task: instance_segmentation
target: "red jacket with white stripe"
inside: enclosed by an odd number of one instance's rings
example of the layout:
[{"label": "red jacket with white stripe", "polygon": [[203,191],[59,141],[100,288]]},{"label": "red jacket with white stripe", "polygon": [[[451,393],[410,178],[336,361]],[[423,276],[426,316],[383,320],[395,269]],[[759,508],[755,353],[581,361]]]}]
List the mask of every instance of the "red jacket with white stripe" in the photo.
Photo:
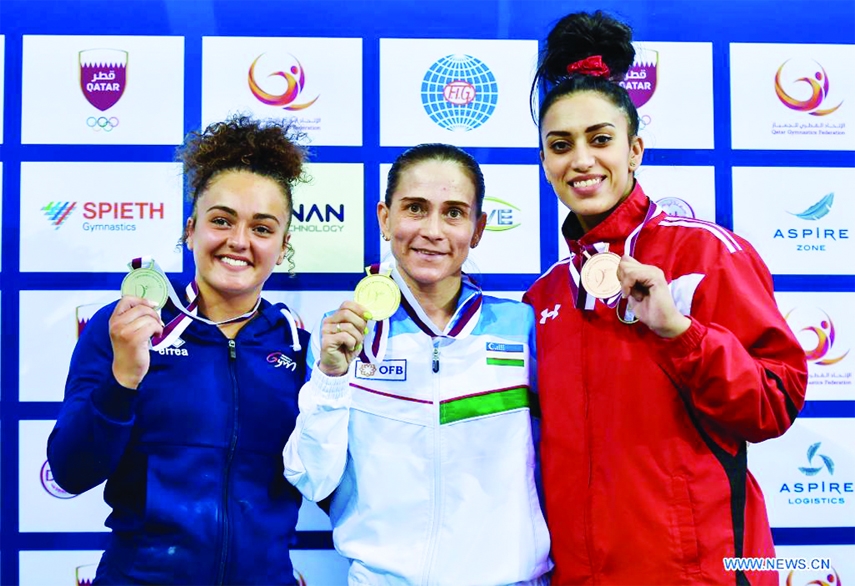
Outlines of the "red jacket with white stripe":
[{"label": "red jacket with white stripe", "polygon": [[[633,255],[639,262],[662,268],[678,308],[693,321],[689,329],[675,339],[661,339],[640,322],[630,325],[619,322],[615,308],[596,300],[573,297],[578,277],[571,260],[586,245],[609,243],[609,250],[622,256],[628,235],[644,221],[650,201],[637,183],[631,195],[604,221],[584,236],[573,213],[563,228],[572,256],[556,264],[529,289],[524,299],[535,308],[537,325],[538,375],[543,421],[541,450],[546,506],[556,569],[552,584],[600,583],[605,584],[746,584],[746,575],[724,572],[722,557],[774,557],[774,550],[762,493],[746,465],[746,444],[780,436],[790,427],[803,404],[807,378],[806,356],[775,305],[771,274],[748,242],[712,223],[657,214],[641,230]],[[749,583],[778,584],[776,572],[747,573]]]}]

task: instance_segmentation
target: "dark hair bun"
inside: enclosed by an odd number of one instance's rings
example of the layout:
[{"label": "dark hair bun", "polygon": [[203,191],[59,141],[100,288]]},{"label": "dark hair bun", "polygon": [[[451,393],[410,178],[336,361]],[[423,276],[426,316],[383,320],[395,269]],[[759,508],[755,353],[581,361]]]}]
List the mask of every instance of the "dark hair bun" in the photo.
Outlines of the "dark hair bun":
[{"label": "dark hair bun", "polygon": [[610,71],[610,77],[614,80],[623,80],[635,57],[635,51],[632,45],[632,31],[629,26],[600,11],[592,13],[581,12],[570,14],[562,18],[554,27],[547,38],[545,51],[541,58],[541,66],[542,78],[549,83],[555,84],[568,75],[567,66],[581,60],[594,55],[600,55]]}]

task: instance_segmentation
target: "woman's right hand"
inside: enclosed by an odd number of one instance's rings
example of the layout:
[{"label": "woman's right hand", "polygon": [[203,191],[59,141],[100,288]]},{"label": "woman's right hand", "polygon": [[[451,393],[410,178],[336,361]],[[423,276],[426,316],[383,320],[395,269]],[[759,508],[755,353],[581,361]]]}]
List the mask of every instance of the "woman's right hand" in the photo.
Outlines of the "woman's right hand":
[{"label": "woman's right hand", "polygon": [[109,329],[113,353],[112,371],[115,378],[124,388],[136,389],[148,371],[150,364],[150,337],[162,334],[164,325],[152,302],[138,297],[126,296],[120,299],[111,316],[109,323]]},{"label": "woman's right hand", "polygon": [[352,301],[345,301],[336,312],[323,320],[321,331],[321,350],[319,360],[319,369],[328,376],[341,376],[347,373],[350,364],[362,348],[363,341],[367,328],[367,322],[371,317],[370,313],[363,306]]}]

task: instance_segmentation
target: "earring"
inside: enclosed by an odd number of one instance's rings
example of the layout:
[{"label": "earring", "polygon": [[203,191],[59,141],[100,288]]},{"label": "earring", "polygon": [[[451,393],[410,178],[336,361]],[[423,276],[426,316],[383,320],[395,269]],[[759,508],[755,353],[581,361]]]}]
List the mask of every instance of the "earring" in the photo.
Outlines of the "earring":
[{"label": "earring", "polygon": [[636,166],[636,162],[633,160],[632,159],[629,163],[630,168],[634,168]]},{"label": "earring", "polygon": [[388,242],[389,240],[390,242],[390,237],[384,233],[382,235],[383,240]]}]

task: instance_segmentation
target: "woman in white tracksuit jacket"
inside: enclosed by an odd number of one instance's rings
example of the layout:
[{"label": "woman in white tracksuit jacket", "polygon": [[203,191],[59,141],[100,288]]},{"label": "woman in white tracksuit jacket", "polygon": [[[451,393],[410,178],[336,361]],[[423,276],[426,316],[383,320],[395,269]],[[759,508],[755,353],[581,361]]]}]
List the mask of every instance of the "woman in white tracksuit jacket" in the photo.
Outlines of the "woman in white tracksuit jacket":
[{"label": "woman in white tracksuit jacket", "polygon": [[330,513],[336,549],[350,560],[349,584],[413,584],[466,585],[547,584],[549,540],[535,484],[535,455],[531,411],[536,406],[533,310],[521,303],[487,296],[460,270],[469,252],[482,237],[487,217],[480,212],[484,194],[483,176],[475,160],[463,151],[450,145],[425,144],[406,151],[391,167],[385,199],[377,207],[382,236],[390,243],[395,262],[373,269],[391,275],[403,293],[401,305],[390,319],[370,323],[366,309],[349,300],[324,320],[313,336],[307,364],[315,368],[299,396],[300,416],[284,452],[285,476],[308,498],[316,501],[333,494]]}]

